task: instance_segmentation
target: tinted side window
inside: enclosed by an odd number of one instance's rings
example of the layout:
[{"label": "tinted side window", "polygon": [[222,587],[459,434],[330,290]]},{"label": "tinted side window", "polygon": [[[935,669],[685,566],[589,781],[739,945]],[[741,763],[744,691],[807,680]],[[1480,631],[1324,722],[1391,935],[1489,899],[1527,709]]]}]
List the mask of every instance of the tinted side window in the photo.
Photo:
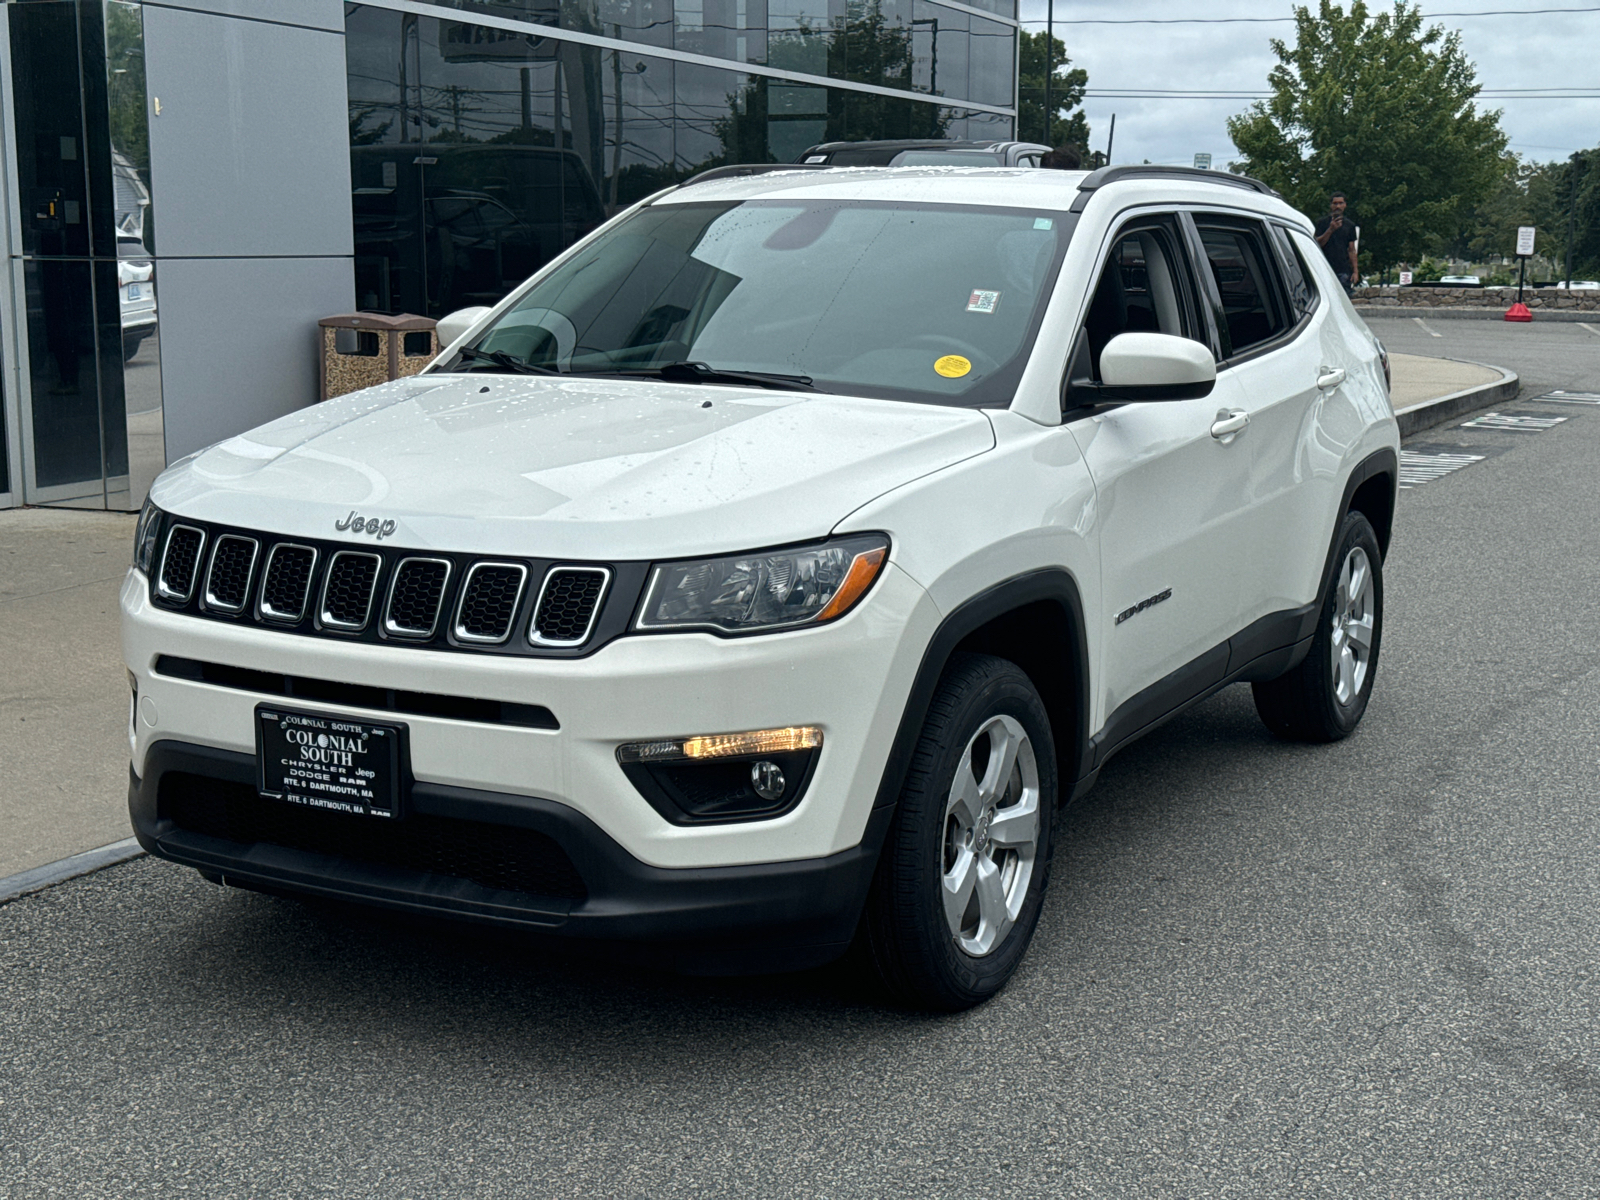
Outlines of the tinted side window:
[{"label": "tinted side window", "polygon": [[1316,301],[1317,292],[1308,270],[1300,259],[1298,251],[1285,229],[1279,226],[1271,226],[1272,235],[1278,249],[1291,311],[1297,319],[1309,313]]},{"label": "tinted side window", "polygon": [[1225,357],[1230,357],[1272,338],[1285,330],[1289,323],[1278,291],[1271,258],[1264,243],[1264,230],[1258,225],[1207,225],[1197,220],[1199,232],[1224,308],[1229,346],[1224,347]]}]

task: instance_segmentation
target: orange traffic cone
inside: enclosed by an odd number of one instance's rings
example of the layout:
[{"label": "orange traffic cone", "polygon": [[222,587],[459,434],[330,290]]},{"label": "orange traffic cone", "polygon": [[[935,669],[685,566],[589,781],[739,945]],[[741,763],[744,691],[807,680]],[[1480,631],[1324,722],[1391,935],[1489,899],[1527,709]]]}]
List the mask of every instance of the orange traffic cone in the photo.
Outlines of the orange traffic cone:
[{"label": "orange traffic cone", "polygon": [[1504,313],[1504,320],[1510,322],[1531,322],[1533,318],[1531,312],[1523,302],[1516,302]]}]

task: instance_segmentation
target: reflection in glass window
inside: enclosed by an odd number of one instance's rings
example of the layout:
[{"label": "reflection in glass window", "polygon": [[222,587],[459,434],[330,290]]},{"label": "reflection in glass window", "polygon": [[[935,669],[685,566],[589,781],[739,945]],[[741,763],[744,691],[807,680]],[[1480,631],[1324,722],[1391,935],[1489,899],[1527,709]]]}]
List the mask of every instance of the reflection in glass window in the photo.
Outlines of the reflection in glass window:
[{"label": "reflection in glass window", "polygon": [[824,76],[828,75],[830,28],[828,0],[768,0],[767,64],[773,67]]},{"label": "reflection in glass window", "polygon": [[926,0],[915,0],[911,30],[913,66],[910,87],[918,91],[960,98],[968,98],[968,39],[969,19],[967,14]]},{"label": "reflection in glass window", "polygon": [[821,390],[934,403],[979,404],[1000,401],[1019,376],[1064,245],[1053,218],[1029,211],[837,201],[664,202],[635,213],[534,287],[480,340],[479,349],[508,353],[533,364],[571,373],[647,372],[669,364],[698,361],[719,369],[807,377]]},{"label": "reflection in glass window", "polygon": [[[694,172],[727,163],[789,161],[821,141],[960,136],[969,130],[968,114],[920,101],[857,93],[668,60],[623,48],[582,45],[527,32],[352,4],[347,11],[346,32],[357,303],[360,308],[438,316],[468,305],[491,304],[611,215]],[[694,36],[726,53],[729,38],[748,36],[755,23],[787,22],[792,64],[817,51],[816,70],[854,56],[858,67],[875,53],[899,54],[900,86],[911,87],[919,43],[930,50],[939,39],[939,90],[948,71],[959,72],[960,52],[945,45],[943,27],[891,24],[891,14],[951,12],[925,1],[849,8],[872,19],[852,27],[829,19],[828,0],[772,0],[772,13],[764,0],[701,0],[699,9],[681,8],[677,45]],[[564,24],[580,10],[562,7]]]},{"label": "reflection in glass window", "polygon": [[1014,99],[1014,74],[1016,50],[1016,31],[1014,27],[972,16],[970,20],[970,87],[967,95],[961,97],[975,102],[999,106],[1010,106]]}]

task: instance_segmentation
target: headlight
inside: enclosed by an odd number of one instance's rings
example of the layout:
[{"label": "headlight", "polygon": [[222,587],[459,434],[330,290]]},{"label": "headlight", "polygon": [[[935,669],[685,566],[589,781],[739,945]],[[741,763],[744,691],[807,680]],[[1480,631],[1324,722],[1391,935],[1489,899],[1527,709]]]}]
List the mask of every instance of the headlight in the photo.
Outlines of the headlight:
[{"label": "headlight", "polygon": [[757,632],[825,622],[843,615],[866,593],[886,562],[889,541],[881,534],[849,535],[820,545],[759,551],[713,559],[661,564],[654,567],[636,630],[657,630],[703,628],[730,633]]},{"label": "headlight", "polygon": [[136,527],[134,543],[133,564],[135,568],[148,575],[152,566],[159,535],[162,512],[147,499],[141,511]]}]

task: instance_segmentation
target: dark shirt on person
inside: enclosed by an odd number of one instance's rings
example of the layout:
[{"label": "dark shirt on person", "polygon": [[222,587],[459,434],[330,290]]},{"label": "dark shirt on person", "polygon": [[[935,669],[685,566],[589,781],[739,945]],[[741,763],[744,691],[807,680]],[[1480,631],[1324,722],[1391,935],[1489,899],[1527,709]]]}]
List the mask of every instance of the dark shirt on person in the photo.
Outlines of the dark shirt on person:
[{"label": "dark shirt on person", "polygon": [[[1349,246],[1356,236],[1357,224],[1353,213],[1347,208],[1343,215],[1343,223],[1338,230],[1334,231],[1322,247],[1323,253],[1337,275],[1346,276],[1351,274]],[[1322,218],[1315,227],[1315,237],[1319,240],[1328,232],[1332,219],[1331,215]]]}]

